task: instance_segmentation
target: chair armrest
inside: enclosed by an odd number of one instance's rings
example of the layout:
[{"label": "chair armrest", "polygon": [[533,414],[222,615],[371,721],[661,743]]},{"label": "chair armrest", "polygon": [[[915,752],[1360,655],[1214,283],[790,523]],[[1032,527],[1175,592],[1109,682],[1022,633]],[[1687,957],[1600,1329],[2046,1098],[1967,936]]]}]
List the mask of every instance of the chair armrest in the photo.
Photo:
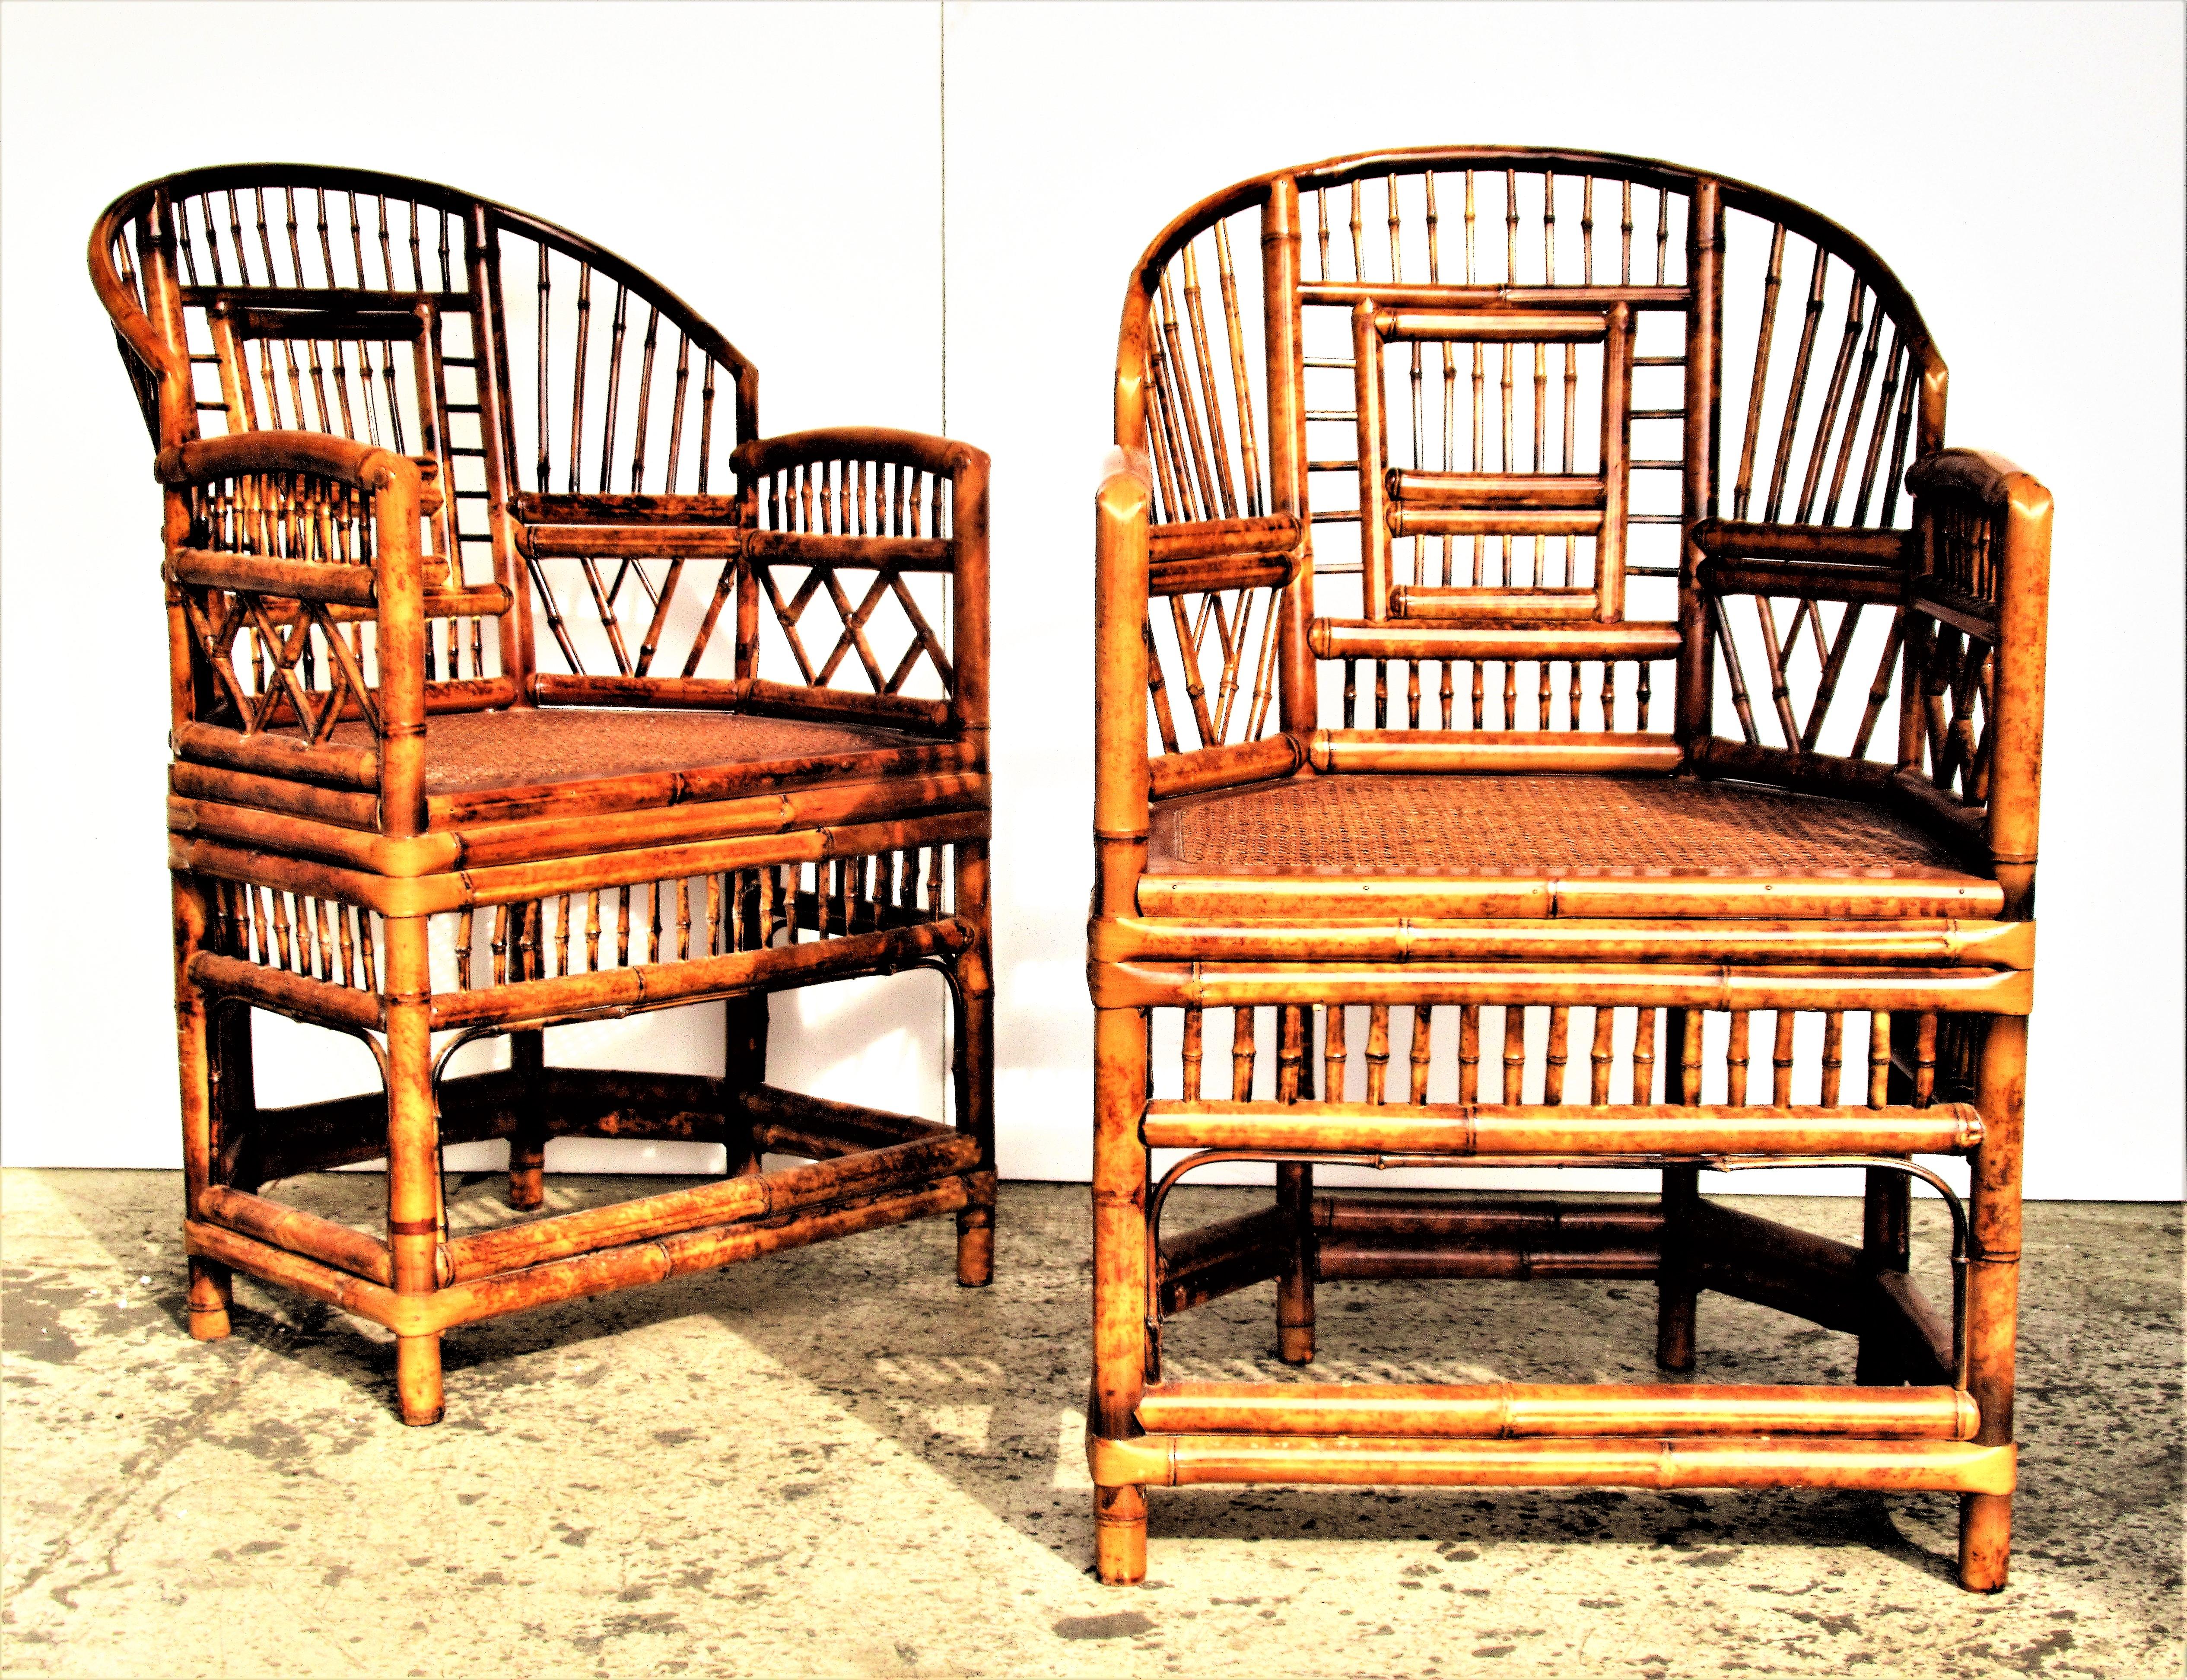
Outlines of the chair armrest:
[{"label": "chair armrest", "polygon": [[[882,565],[898,570],[930,569],[949,572],[953,588],[949,724],[959,733],[986,731],[989,716],[988,458],[984,452],[956,440],[889,428],[837,426],[744,441],[731,460],[746,496],[760,497],[758,481],[796,468],[840,462],[846,471],[838,485],[838,498],[857,497],[857,516],[823,519],[818,530],[772,529],[756,525],[760,509],[753,505],[745,525],[745,550],[756,559],[772,549],[800,564]],[[869,519],[865,469],[885,464],[910,469],[950,482],[950,536],[941,540],[908,503],[884,497],[876,475]],[[858,468],[857,491],[849,487],[848,469]]]},{"label": "chair armrest", "polygon": [[2053,502],[2039,480],[1999,454],[1954,447],[1924,456],[1907,470],[1906,484],[1916,499],[1916,522],[1924,545],[1920,570],[1959,595],[1986,604],[1994,616],[1994,692],[1990,731],[1992,769],[1987,817],[1987,841],[1999,879],[2007,889],[2007,918],[2029,914],[2038,843]]},{"label": "chair armrest", "polygon": [[750,479],[801,464],[839,460],[894,462],[943,476],[956,477],[976,460],[984,469],[987,458],[971,446],[941,436],[889,428],[847,426],[816,429],[746,441],[737,447],[731,463],[739,475]]},{"label": "chair armrest", "polygon": [[412,458],[335,435],[305,430],[262,430],[194,440],[161,450],[155,460],[155,477],[164,485],[201,484],[223,477],[263,472],[304,472],[375,492],[407,472],[415,479],[420,514],[429,517],[441,507],[439,464],[432,457]]},{"label": "chair armrest", "polygon": [[1924,456],[1907,469],[1907,487],[1915,497],[1957,499],[2002,508],[2010,498],[2012,480],[2030,477],[2007,458],[1993,452],[1950,447]]},{"label": "chair armrest", "polygon": [[[370,504],[330,508],[317,491],[308,508],[292,505],[300,486],[293,482],[239,487],[218,517],[234,520],[234,546],[194,547],[193,537],[232,534],[194,531],[199,519],[170,495],[169,570],[171,582],[369,610],[377,622],[372,714],[378,731],[381,833],[394,839],[424,832],[424,658],[428,620],[421,526],[430,508],[438,506],[437,465],[330,435],[304,431],[261,431],[187,441],[160,451],[155,474],[171,491],[270,475],[295,475],[362,491]],[[363,705],[365,683],[333,636],[328,649]]]}]

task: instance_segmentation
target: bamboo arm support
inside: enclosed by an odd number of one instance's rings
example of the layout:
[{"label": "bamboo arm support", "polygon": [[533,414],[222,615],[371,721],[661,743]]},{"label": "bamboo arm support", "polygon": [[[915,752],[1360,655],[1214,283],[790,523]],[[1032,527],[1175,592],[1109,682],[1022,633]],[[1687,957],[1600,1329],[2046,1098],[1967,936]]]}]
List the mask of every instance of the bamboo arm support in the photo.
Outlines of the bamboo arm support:
[{"label": "bamboo arm support", "polygon": [[1800,561],[1903,569],[1909,555],[1912,532],[1895,530],[1874,531],[1830,526],[1807,526],[1708,519],[1695,524],[1690,539],[1706,556],[1758,560]]}]

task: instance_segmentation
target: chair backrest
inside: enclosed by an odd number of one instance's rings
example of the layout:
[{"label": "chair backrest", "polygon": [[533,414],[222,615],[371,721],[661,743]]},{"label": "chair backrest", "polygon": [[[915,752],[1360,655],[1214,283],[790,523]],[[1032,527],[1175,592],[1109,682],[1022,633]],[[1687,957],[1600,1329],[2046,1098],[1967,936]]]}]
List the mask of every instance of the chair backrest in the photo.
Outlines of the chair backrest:
[{"label": "chair backrest", "polygon": [[[1147,249],[1127,287],[1117,358],[1116,439],[1143,458],[1152,500],[1148,571],[1149,733],[1161,757],[1291,735],[1300,746],[1330,727],[1560,736],[1570,768],[1702,764],[1846,788],[1912,772],[1959,830],[1981,828],[2000,598],[1953,585],[2004,503],[1916,506],[1902,490],[1910,464],[1942,447],[1947,369],[1911,298],[1872,250],[1836,222],[1758,187],[1653,160],[1582,151],[1455,147],[1351,156],[1242,182],[1184,212]],[[1156,791],[1231,773],[1158,764]],[[1274,765],[1269,750],[1223,762]],[[1341,667],[1341,698],[1320,688]]]},{"label": "chair backrest", "polygon": [[651,586],[644,570],[590,556],[528,555],[519,527],[556,520],[559,497],[577,493],[644,499],[657,518],[663,497],[734,491],[730,453],[756,432],[756,371],[675,295],[620,259],[556,225],[436,183],[366,171],[270,163],[205,168],[145,184],[110,205],[93,233],[90,262],[157,447],[214,434],[281,429],[332,433],[433,462],[443,496],[428,537],[453,586],[500,582],[512,604],[497,615],[447,620],[428,648],[435,709],[502,704],[535,669],[534,616],[551,644],[548,665],[632,673],[639,641],[619,621]]}]

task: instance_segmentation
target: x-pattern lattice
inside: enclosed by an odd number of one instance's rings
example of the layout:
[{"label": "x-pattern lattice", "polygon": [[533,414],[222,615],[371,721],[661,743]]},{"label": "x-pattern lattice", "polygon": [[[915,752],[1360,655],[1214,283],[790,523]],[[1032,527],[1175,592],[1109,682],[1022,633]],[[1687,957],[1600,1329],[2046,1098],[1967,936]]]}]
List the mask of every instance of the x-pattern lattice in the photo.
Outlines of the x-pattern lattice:
[{"label": "x-pattern lattice", "polygon": [[[353,699],[368,724],[377,733],[380,727],[379,711],[359,662],[359,649],[351,647],[323,603],[278,601],[264,595],[187,588],[182,592],[187,616],[212,674],[237,710],[245,735],[258,733],[277,722],[284,699],[291,705],[307,739],[315,743],[326,740],[341,717],[346,700]],[[247,688],[233,665],[233,647],[239,634],[250,638],[255,683]],[[331,666],[328,688],[316,690],[316,629],[329,653]]]},{"label": "x-pattern lattice", "polygon": [[[806,685],[828,687],[847,656],[855,653],[875,693],[898,694],[923,657],[930,662],[946,693],[953,693],[954,673],[943,645],[905,583],[900,570],[885,565],[875,565],[872,580],[854,605],[835,565],[805,566],[806,576],[786,600],[775,576],[777,570],[799,570],[801,561],[751,560]],[[880,604],[892,597],[902,606],[912,638],[893,668],[885,671],[866,630]],[[835,610],[840,630],[833,646],[816,666],[801,633],[809,606],[824,592]]]}]

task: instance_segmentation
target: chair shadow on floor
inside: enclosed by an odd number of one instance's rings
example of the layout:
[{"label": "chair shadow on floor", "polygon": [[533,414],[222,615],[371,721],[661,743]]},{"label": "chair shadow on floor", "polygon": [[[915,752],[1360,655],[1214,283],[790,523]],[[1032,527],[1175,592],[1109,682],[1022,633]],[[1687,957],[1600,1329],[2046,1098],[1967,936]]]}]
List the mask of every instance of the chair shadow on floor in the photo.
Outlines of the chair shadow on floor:
[{"label": "chair shadow on floor", "polygon": [[[617,1341],[645,1329],[707,1317],[762,1361],[897,1447],[1076,1570],[1091,1565],[1090,1485],[1080,1452],[1085,1376],[1081,1332],[1089,1307],[1087,1213],[1077,1186],[1005,1186],[993,1289],[962,1291],[953,1282],[947,1222],[923,1222],[661,1284],[461,1327],[446,1340],[450,1429],[492,1431],[497,1399],[568,1380],[566,1362],[580,1348],[612,1362]],[[1634,1545],[1665,1548],[1696,1568],[1782,1548],[1864,1548],[1944,1583],[1953,1579],[1954,1501],[1948,1495],[1784,1490],[1697,1492],[1576,1489],[1195,1487],[1158,1492],[1150,1502],[1155,1539],[1318,1543],[1407,1536],[1462,1564],[1485,1548]],[[1387,1282],[1322,1286],[1320,1357],[1296,1372],[1273,1357],[1273,1284],[1263,1284],[1200,1308],[1167,1329],[1167,1372],[1199,1379],[1476,1382],[1507,1379],[1639,1382],[1652,1374],[1654,1293],[1644,1284],[1512,1283]],[[388,1334],[318,1302],[239,1278],[232,1346],[284,1360],[396,1414],[392,1351]],[[1709,1298],[1698,1381],[1785,1382],[1848,1379],[1854,1341],[1738,1302]],[[280,1194],[325,1216],[368,1226],[384,1193],[379,1175],[361,1172],[290,1181]],[[451,1174],[448,1205],[458,1225],[508,1216],[504,1174]],[[633,1193],[627,1177],[549,1176],[549,1211],[615,1200]],[[1178,1228],[1238,1211],[1263,1191],[1181,1190],[1173,1201]],[[180,1287],[161,1295],[177,1335],[188,1334]],[[649,1191],[704,1181],[648,1177]]]}]

